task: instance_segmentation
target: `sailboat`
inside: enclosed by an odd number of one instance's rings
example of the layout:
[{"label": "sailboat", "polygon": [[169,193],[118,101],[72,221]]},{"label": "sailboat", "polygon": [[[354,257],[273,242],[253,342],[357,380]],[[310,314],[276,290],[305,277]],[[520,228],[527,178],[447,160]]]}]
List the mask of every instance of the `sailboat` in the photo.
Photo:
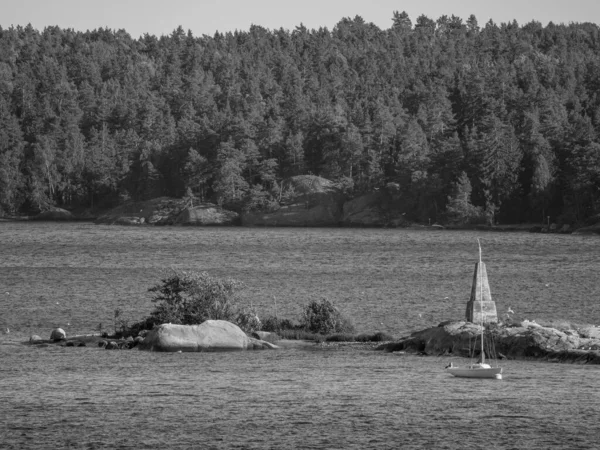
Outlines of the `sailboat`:
[{"label": "sailboat", "polygon": [[[497,366],[493,367],[485,361],[485,328],[483,324],[483,314],[481,314],[480,353],[480,360],[476,363],[472,363],[464,367],[456,367],[451,363],[446,368],[447,372],[456,377],[471,378],[485,378],[502,379],[502,368]],[[476,297],[483,301],[484,276],[487,281],[487,276],[482,261],[481,245],[478,238],[479,250],[479,263],[476,270],[474,291]]]}]

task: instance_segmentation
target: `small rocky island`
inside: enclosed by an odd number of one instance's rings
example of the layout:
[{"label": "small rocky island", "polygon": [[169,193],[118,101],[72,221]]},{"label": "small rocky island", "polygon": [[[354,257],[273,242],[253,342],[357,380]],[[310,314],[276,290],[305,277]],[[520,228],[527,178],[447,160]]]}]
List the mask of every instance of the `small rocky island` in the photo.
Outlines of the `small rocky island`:
[{"label": "small rocky island", "polygon": [[[575,328],[567,323],[561,326],[554,324],[539,324],[532,320],[516,321],[508,317],[503,321],[498,320],[496,305],[492,299],[485,264],[480,260],[475,266],[471,295],[466,307],[465,320],[441,322],[438,326],[419,331],[398,340],[388,340],[375,346],[372,341],[381,341],[385,339],[373,339],[368,344],[378,350],[426,355],[472,357],[475,342],[484,330],[494,344],[495,351],[501,359],[530,359],[587,364],[600,364],[600,327],[589,325]],[[31,337],[28,344],[41,345],[59,345],[69,347],[99,347],[107,350],[136,348],[140,350],[170,352],[190,352],[277,349],[293,346],[318,345],[324,342],[327,346],[340,344],[339,336],[330,340],[325,336],[317,342],[298,341],[292,344],[288,339],[282,339],[275,333],[263,331],[245,332],[236,324],[223,320],[207,320],[197,325],[179,325],[159,322],[150,330],[145,328],[135,337],[120,338],[116,336],[96,335],[66,337],[65,331],[59,328],[53,330],[48,341],[36,336]]]},{"label": "small rocky island", "polygon": [[570,328],[560,329],[549,326],[544,326],[533,321],[514,322],[508,316],[505,322],[499,322],[495,303],[492,299],[485,264],[480,261],[475,265],[471,295],[466,310],[466,320],[441,322],[438,326],[416,332],[395,342],[386,343],[379,346],[379,350],[412,352],[429,355],[449,355],[465,357],[471,357],[474,342],[480,335],[483,327],[494,343],[495,350],[500,358],[515,359],[542,359],[550,361],[561,361],[600,364],[600,327],[588,326],[577,329]]}]

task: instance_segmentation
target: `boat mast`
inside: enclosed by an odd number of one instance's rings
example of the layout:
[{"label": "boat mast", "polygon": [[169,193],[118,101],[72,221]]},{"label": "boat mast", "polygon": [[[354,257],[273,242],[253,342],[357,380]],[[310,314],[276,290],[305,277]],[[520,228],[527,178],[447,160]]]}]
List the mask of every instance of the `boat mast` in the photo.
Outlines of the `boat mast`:
[{"label": "boat mast", "polygon": [[[477,239],[479,248],[479,264],[478,269],[479,273],[478,276],[480,283],[480,299],[483,301],[483,290],[482,267],[482,251],[480,242],[478,237]],[[484,339],[484,336],[483,311],[482,310],[480,315],[481,319],[481,359],[481,364],[485,363]],[[483,302],[482,304],[483,309]]]}]

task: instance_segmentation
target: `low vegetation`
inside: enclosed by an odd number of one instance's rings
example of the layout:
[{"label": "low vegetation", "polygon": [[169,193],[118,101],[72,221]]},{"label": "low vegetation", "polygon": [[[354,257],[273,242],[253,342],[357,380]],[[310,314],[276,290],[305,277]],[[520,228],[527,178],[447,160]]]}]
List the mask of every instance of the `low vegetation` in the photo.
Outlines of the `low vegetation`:
[{"label": "low vegetation", "polygon": [[244,287],[242,282],[229,278],[221,278],[213,277],[206,272],[186,271],[179,271],[175,270],[162,279],[160,284],[148,289],[154,296],[153,300],[157,305],[148,317],[139,322],[129,326],[125,323],[121,328],[123,335],[134,335],[143,330],[148,330],[159,324],[166,323],[189,325],[190,324],[199,324],[207,320],[225,320],[236,324],[245,331],[250,332],[260,329],[261,325],[256,312],[249,308],[241,306],[238,294]]},{"label": "low vegetation", "polygon": [[326,298],[308,303],[305,307],[299,321],[270,316],[262,323],[253,307],[244,306],[238,293],[245,287],[242,282],[229,278],[219,278],[211,276],[207,272],[181,271],[174,270],[162,279],[160,283],[150,289],[156,306],[149,316],[138,322],[130,325],[115,312],[115,329],[120,336],[134,336],[159,324],[167,323],[188,325],[199,324],[207,320],[225,320],[236,324],[243,330],[248,333],[260,330],[272,332],[284,339],[294,339],[336,342],[344,341],[359,342],[394,340],[390,335],[379,332],[372,335],[366,334],[355,335],[355,328],[352,320],[330,301]]}]

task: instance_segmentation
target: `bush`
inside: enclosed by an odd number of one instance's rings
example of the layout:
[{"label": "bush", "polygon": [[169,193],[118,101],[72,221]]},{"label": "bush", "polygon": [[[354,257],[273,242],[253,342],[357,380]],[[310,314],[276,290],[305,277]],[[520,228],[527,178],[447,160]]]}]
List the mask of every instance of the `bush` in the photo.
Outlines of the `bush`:
[{"label": "bush", "polygon": [[235,322],[241,329],[248,333],[261,330],[262,324],[257,314],[254,310],[248,309],[244,309],[238,313],[236,317]]},{"label": "bush", "polygon": [[384,332],[377,332],[371,335],[367,334],[361,334],[356,337],[357,342],[384,342],[393,341],[394,337]]},{"label": "bush", "polygon": [[350,320],[342,314],[339,310],[333,303],[326,299],[322,299],[321,302],[314,301],[306,306],[303,315],[303,322],[304,328],[308,331],[325,335],[333,333],[350,333],[354,332],[354,327]]},{"label": "bush", "polygon": [[287,330],[283,330],[277,334],[283,339],[294,340],[305,340],[309,341],[322,342],[323,336],[319,334],[313,333],[300,329],[295,329],[293,330],[289,329]]},{"label": "bush", "polygon": [[392,336],[384,332],[377,332],[373,334],[366,334],[364,333],[357,335],[346,333],[339,333],[333,334],[324,339],[328,342],[382,342],[393,341],[394,339]]},{"label": "bush", "polygon": [[357,341],[357,337],[353,334],[339,333],[338,333],[327,336],[325,340],[327,342],[355,342]]},{"label": "bush", "polygon": [[277,332],[288,330],[297,330],[303,328],[302,325],[295,324],[291,321],[287,319],[280,319],[274,316],[269,316],[264,322],[262,326],[262,331]]},{"label": "bush", "polygon": [[155,293],[153,300],[157,305],[148,317],[143,320],[128,327],[122,334],[135,335],[142,330],[151,329],[156,325],[167,323],[187,325],[200,324],[207,320],[224,320],[237,324],[245,331],[253,331],[260,328],[260,321],[254,311],[242,310],[238,307],[238,299],[237,292],[244,287],[243,283],[230,278],[222,279],[210,276],[207,272],[181,271],[175,271],[148,291]]},{"label": "bush", "polygon": [[243,288],[243,283],[230,278],[222,279],[212,277],[206,272],[195,272],[175,271],[170,277],[163,279],[161,284],[149,289],[149,291],[157,293],[153,301],[159,303],[151,314],[159,323],[200,324],[207,320],[225,320],[234,322],[238,312],[236,307],[237,291]]}]

